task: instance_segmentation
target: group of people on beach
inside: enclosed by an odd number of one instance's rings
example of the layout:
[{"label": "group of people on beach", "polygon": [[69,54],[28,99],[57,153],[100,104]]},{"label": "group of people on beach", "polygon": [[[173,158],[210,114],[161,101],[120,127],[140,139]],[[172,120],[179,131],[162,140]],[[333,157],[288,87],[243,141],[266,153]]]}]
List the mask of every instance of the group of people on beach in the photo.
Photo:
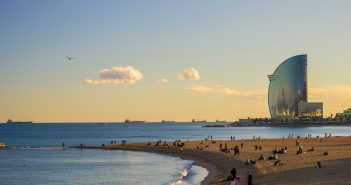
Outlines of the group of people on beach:
[{"label": "group of people on beach", "polygon": [[[279,165],[283,165],[282,161],[278,159],[278,154],[287,154],[288,150],[289,149],[285,146],[281,147],[283,148],[276,148],[272,151],[272,155],[267,159],[270,160],[274,160],[274,164],[275,166]],[[238,185],[239,183],[240,177],[237,176],[236,172],[236,168],[232,168],[230,175],[227,177],[227,181],[232,181],[231,185]],[[303,148],[304,148],[299,139],[302,138],[298,136],[296,140],[295,141],[295,146],[297,147],[296,154],[299,155],[304,154]],[[239,154],[240,150],[238,144],[231,149],[229,149],[234,151],[234,156]],[[246,166],[247,165],[257,164],[255,160],[247,159],[245,162]],[[247,181],[249,185],[252,185],[252,175],[249,171],[248,174]],[[226,152],[228,150],[227,146],[226,142],[223,149],[223,145],[221,143],[220,145],[220,151]],[[259,150],[263,150],[261,146],[255,145],[254,147],[255,151]],[[265,160],[265,158],[262,152],[258,159],[259,160]],[[322,165],[320,161],[317,161],[317,167],[315,168],[322,168]],[[315,150],[314,146],[310,146],[312,147],[306,151],[311,152],[315,151]],[[320,156],[328,156],[328,151],[321,153]],[[289,134],[288,138],[294,138],[294,134]],[[330,138],[331,134],[328,135],[326,132],[325,137],[326,138]],[[311,138],[313,134],[308,134],[306,138]],[[257,139],[254,135],[253,139]],[[243,146],[243,142],[241,146],[242,148]],[[233,139],[231,136],[231,140]]]},{"label": "group of people on beach", "polygon": [[[240,154],[240,150],[238,145],[233,146],[232,148],[228,149],[227,143],[224,143],[224,147],[222,143],[220,143],[219,146],[219,151],[226,153],[230,153],[230,151],[233,151],[234,156],[236,156]],[[244,147],[244,143],[241,143],[240,146],[242,148]]]},{"label": "group of people on beach", "polygon": [[[237,176],[237,172],[236,168],[234,168],[230,171],[230,175],[227,177],[227,181],[231,181],[231,185],[239,185],[239,182],[240,178],[241,177]],[[247,181],[248,185],[253,185],[253,176],[251,172],[249,170],[247,173]]]},{"label": "group of people on beach", "polygon": [[260,140],[261,138],[261,136],[256,137],[254,134],[253,139],[253,140],[257,140],[255,139]]},{"label": "group of people on beach", "polygon": [[111,140],[110,144],[111,142],[111,145],[116,144],[117,144],[117,141],[115,140]]},{"label": "group of people on beach", "polygon": [[227,152],[228,150],[227,144],[225,143],[223,148],[223,146],[222,142],[221,144],[220,142],[219,149],[221,152]]},{"label": "group of people on beach", "polygon": [[288,150],[286,146],[284,147],[283,147],[280,149],[278,149],[277,147],[271,152],[274,154],[287,154],[287,150]]},{"label": "group of people on beach", "polygon": [[262,151],[262,147],[259,145],[255,145],[255,151],[259,150]]}]

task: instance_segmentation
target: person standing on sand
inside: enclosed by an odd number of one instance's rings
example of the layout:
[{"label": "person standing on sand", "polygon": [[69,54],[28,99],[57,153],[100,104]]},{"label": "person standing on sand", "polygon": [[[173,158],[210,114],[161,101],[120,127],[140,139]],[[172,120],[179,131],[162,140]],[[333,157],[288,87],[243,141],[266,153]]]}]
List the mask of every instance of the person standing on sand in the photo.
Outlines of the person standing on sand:
[{"label": "person standing on sand", "polygon": [[253,177],[251,173],[249,171],[248,173],[248,185],[253,185]]},{"label": "person standing on sand", "polygon": [[236,174],[237,174],[236,168],[234,168],[231,170],[231,174],[233,177],[233,179],[236,179],[237,178]]}]

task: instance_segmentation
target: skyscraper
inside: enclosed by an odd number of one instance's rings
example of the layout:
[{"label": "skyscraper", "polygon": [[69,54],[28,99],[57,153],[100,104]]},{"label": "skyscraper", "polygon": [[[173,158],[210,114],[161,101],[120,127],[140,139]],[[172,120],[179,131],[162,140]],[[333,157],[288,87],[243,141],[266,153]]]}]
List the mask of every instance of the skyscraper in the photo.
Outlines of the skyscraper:
[{"label": "skyscraper", "polygon": [[307,102],[307,55],[297,55],[289,58],[279,65],[272,75],[269,75],[268,77],[270,81],[268,96],[268,101],[270,113],[272,118],[293,118],[298,116],[298,104],[301,102]]}]

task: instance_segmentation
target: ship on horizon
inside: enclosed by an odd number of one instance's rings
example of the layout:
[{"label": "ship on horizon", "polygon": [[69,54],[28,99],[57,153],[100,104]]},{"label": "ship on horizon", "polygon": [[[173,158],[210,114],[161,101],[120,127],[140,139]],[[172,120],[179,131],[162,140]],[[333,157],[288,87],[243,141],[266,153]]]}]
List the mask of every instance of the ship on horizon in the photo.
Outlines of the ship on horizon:
[{"label": "ship on horizon", "polygon": [[165,123],[175,123],[175,121],[163,120],[160,122]]},{"label": "ship on horizon", "polygon": [[95,124],[99,125],[108,125],[110,123],[101,122],[99,122]]},{"label": "ship on horizon", "polygon": [[14,121],[10,119],[7,119],[9,120],[5,123],[8,124],[31,124],[34,122],[30,121]]},{"label": "ship on horizon", "polygon": [[199,120],[193,119],[192,118],[192,122],[195,123],[206,123],[208,121],[206,120],[201,120],[197,119]]},{"label": "ship on horizon", "polygon": [[129,120],[128,118],[123,122],[126,123],[146,123],[146,121],[137,121]]}]

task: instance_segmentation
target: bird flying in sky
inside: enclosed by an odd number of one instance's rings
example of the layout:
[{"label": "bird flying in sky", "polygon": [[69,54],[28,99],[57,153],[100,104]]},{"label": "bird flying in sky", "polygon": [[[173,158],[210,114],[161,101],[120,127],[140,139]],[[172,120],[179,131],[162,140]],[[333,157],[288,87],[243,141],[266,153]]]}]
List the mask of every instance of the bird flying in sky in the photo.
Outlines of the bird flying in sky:
[{"label": "bird flying in sky", "polygon": [[76,58],[66,56],[67,60],[70,61],[75,59]]}]

